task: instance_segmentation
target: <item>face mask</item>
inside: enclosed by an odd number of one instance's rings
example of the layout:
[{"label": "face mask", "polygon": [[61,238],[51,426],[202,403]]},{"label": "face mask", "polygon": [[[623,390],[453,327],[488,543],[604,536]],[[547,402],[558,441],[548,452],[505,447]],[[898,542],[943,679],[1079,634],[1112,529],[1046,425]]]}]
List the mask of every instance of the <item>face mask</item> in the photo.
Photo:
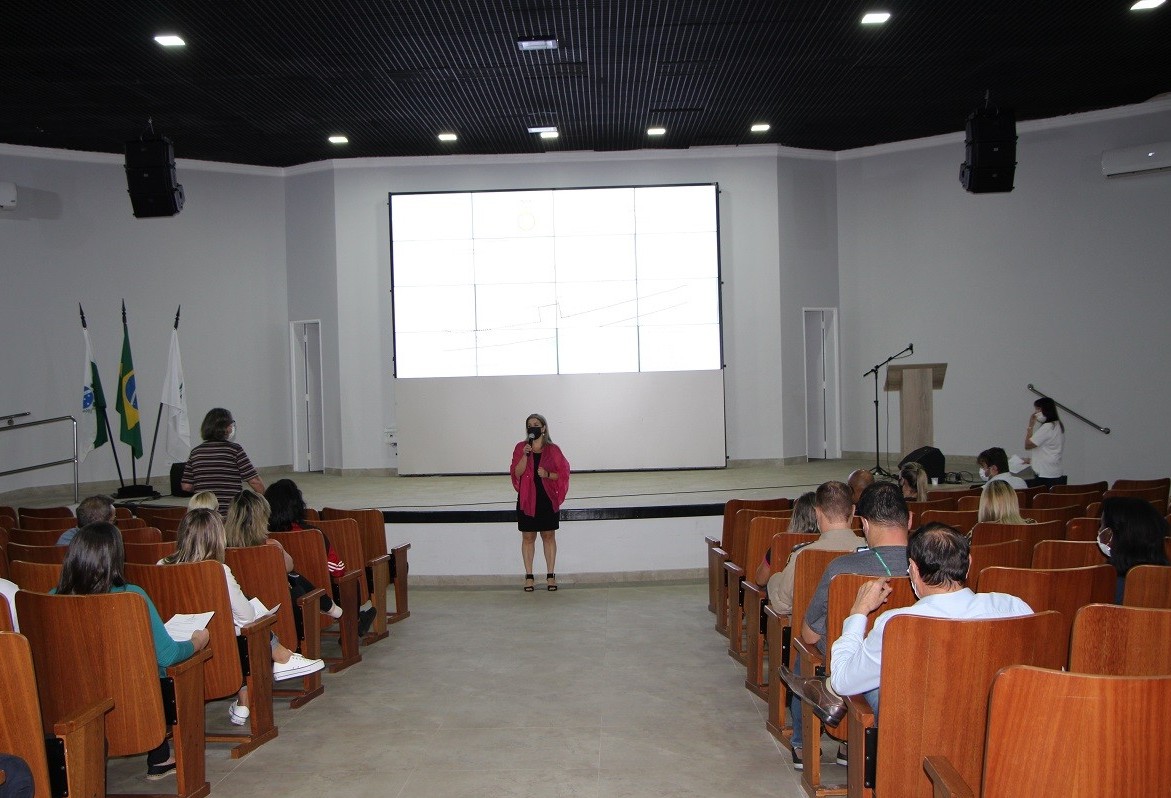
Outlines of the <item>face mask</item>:
[{"label": "face mask", "polygon": [[234,423],[231,428],[228,435],[228,441],[235,441],[237,434],[237,425]]},{"label": "face mask", "polygon": [[979,471],[979,478],[982,480],[987,480],[988,478],[986,472],[984,468],[980,468]]},{"label": "face mask", "polygon": [[1045,421],[1045,417],[1043,413],[1038,412],[1033,415],[1037,422],[1044,423]]},{"label": "face mask", "polygon": [[1109,559],[1111,555],[1111,547],[1107,545],[1098,540],[1098,546],[1101,551],[1106,558]]},{"label": "face mask", "polygon": [[527,427],[527,435],[533,438],[541,437],[542,431],[540,427]]}]

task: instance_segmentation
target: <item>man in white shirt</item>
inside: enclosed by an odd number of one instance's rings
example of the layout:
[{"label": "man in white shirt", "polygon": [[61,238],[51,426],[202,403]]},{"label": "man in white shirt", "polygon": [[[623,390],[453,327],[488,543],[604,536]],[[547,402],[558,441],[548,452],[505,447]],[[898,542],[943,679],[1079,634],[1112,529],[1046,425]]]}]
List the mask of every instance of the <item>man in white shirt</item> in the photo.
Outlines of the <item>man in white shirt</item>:
[{"label": "man in white shirt", "polygon": [[1028,487],[1025,480],[1011,473],[1009,469],[1007,455],[1004,449],[999,447],[992,447],[981,452],[978,456],[977,460],[980,470],[980,477],[988,482],[999,480],[1006,482],[1015,489],[1024,489]]},{"label": "man in white shirt", "polygon": [[903,614],[954,619],[1006,618],[1032,614],[1032,609],[1020,598],[1002,593],[975,593],[965,586],[969,565],[970,540],[952,527],[939,523],[927,523],[914,533],[908,543],[909,574],[912,588],[920,600],[910,607],[894,609],[880,615],[869,634],[865,634],[867,616],[882,606],[891,590],[888,579],[875,579],[861,587],[843,627],[843,633],[832,645],[832,672],[829,677],[829,685],[838,696],[865,694],[877,717],[884,628],[892,618]]}]

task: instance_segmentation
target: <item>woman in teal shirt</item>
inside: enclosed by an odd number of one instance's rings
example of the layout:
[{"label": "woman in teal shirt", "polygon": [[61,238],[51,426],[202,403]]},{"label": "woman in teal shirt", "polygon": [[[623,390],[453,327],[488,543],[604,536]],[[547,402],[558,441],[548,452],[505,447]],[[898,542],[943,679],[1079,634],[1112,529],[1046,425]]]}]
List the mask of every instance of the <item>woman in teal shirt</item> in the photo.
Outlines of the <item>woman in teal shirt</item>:
[{"label": "woman in teal shirt", "polygon": [[[175,641],[169,635],[152,601],[140,587],[125,582],[124,575],[124,550],[120,532],[113,524],[102,522],[87,525],[79,529],[71,543],[63,565],[60,582],[52,592],[64,595],[83,595],[126,592],[136,593],[144,599],[148,611],[157,663],[162,676],[166,668],[188,658],[208,644],[209,636],[206,630],[197,630],[189,641]],[[175,772],[175,762],[165,738],[159,747],[148,753],[147,759],[148,769],[147,778],[155,781]]]}]

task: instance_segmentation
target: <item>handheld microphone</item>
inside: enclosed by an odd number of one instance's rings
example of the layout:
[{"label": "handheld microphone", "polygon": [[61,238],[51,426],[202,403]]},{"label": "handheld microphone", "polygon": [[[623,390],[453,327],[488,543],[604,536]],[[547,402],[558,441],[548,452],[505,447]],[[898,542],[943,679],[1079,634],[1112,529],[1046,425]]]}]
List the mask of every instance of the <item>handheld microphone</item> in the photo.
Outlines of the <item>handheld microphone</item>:
[{"label": "handheld microphone", "polygon": [[529,432],[527,437],[529,442],[530,442],[534,441],[537,436],[533,433]]}]

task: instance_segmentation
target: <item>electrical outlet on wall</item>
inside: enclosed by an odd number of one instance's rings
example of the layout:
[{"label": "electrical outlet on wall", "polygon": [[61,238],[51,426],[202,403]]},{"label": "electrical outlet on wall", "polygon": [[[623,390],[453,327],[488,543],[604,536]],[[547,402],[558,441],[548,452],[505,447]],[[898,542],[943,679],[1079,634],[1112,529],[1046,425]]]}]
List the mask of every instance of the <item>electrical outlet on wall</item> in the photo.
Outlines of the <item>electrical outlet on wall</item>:
[{"label": "electrical outlet on wall", "polygon": [[384,428],[384,440],[387,446],[397,447],[397,431],[393,428]]}]

